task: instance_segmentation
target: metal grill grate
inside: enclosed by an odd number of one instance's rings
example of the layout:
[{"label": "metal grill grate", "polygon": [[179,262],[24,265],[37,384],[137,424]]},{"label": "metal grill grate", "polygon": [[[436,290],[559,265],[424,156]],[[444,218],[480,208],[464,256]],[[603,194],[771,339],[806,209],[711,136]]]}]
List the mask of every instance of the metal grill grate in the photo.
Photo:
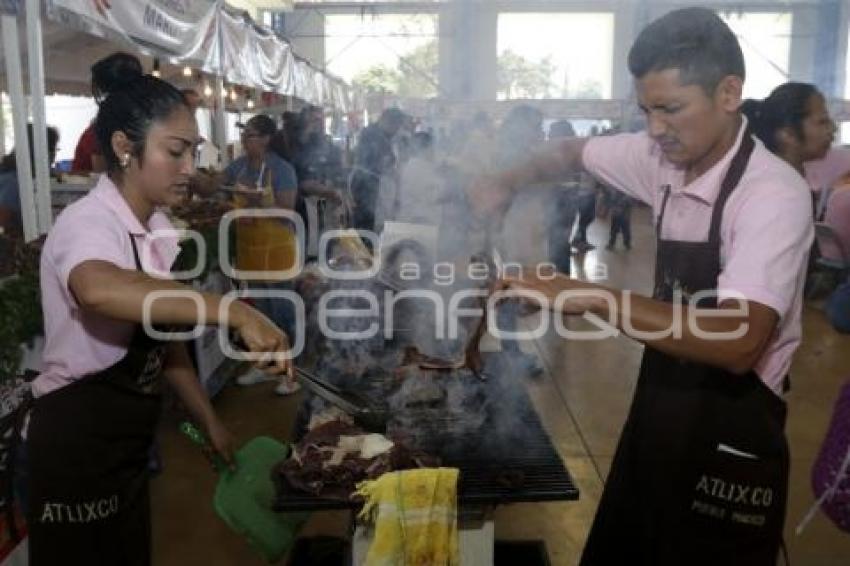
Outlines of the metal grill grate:
[{"label": "metal grill grate", "polygon": [[[444,466],[460,469],[459,499],[460,505],[491,505],[520,502],[561,501],[578,499],[579,492],[541,423],[527,395],[523,393],[519,403],[512,408],[524,407],[521,427],[517,427],[517,436],[513,441],[509,436],[498,439],[493,437],[462,439],[444,444],[444,448],[439,455]],[[303,493],[279,491],[273,506],[278,511],[309,511],[357,508],[359,503],[326,499]]]}]

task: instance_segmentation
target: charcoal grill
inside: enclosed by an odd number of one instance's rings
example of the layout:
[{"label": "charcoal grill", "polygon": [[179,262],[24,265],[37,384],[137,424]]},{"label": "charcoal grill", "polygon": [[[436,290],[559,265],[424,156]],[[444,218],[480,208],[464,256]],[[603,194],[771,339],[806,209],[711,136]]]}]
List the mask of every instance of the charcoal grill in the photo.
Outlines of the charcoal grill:
[{"label": "charcoal grill", "polygon": [[[458,438],[444,444],[444,449],[437,452],[445,467],[457,467],[460,471],[458,498],[461,506],[487,506],[520,502],[565,501],[578,500],[579,492],[544,428],[527,394],[521,389],[511,409],[522,413],[521,435],[513,445],[507,446],[489,440],[486,426],[476,438]],[[327,499],[304,493],[279,490],[274,503],[275,510],[285,512],[351,509],[359,507],[359,502]]]}]

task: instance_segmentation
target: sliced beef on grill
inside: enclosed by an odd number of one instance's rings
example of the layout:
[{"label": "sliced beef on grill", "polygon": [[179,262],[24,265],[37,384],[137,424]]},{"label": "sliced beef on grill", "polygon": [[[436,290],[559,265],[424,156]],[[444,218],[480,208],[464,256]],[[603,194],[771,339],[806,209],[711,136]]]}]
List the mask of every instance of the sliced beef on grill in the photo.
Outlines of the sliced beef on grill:
[{"label": "sliced beef on grill", "polygon": [[300,491],[327,498],[349,500],[358,483],[367,479],[374,479],[387,472],[402,469],[438,466],[439,460],[422,453],[411,450],[398,442],[388,451],[371,458],[361,458],[359,450],[351,451],[342,450],[340,437],[355,437],[367,434],[361,428],[340,421],[331,421],[310,430],[295,447],[291,457],[278,464],[273,471],[273,477],[285,491],[290,490]]}]

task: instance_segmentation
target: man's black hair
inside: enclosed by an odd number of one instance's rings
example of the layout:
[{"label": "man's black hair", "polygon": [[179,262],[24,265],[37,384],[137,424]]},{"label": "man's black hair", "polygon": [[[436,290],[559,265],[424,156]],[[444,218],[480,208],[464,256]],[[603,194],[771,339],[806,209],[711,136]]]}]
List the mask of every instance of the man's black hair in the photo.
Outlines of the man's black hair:
[{"label": "man's black hair", "polygon": [[725,22],[712,10],[694,7],[672,11],[651,23],[641,31],[628,54],[628,69],[637,80],[650,72],[678,69],[680,73],[680,82],[684,85],[700,85],[708,95],[712,95],[723,78],[731,75],[745,79],[745,67],[743,53],[735,35]]}]

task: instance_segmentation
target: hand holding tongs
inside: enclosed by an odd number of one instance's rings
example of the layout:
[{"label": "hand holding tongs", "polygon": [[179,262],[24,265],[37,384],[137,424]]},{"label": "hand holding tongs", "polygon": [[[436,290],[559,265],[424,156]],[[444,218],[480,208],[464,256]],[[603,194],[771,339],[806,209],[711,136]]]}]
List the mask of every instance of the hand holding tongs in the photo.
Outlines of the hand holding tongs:
[{"label": "hand holding tongs", "polygon": [[301,368],[296,367],[295,371],[302,382],[311,392],[325,400],[351,416],[357,424],[370,432],[385,432],[388,419],[387,409],[378,405],[352,391],[345,390]]}]

